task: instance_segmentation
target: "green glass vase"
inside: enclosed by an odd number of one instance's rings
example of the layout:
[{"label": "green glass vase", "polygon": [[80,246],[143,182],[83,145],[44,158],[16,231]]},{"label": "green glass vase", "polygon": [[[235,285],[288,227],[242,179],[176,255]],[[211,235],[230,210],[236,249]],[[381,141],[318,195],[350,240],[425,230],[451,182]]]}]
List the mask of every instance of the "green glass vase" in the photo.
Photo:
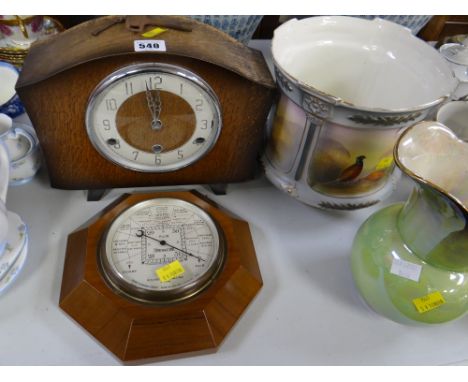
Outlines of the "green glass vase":
[{"label": "green glass vase", "polygon": [[351,263],[353,276],[357,287],[367,304],[377,312],[394,321],[407,324],[440,324],[462,317],[468,310],[468,144],[460,140],[445,126],[435,122],[423,122],[412,126],[403,133],[395,145],[394,156],[396,165],[415,182],[415,188],[405,203],[393,204],[376,212],[365,221],[356,234],[352,249]]}]

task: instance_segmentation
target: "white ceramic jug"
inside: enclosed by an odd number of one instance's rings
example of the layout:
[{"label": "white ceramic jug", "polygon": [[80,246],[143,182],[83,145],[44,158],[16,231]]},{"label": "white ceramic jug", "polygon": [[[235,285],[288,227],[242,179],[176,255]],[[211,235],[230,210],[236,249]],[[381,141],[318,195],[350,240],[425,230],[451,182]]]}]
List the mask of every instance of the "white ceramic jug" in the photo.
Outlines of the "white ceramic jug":
[{"label": "white ceramic jug", "polygon": [[14,186],[24,184],[31,180],[35,175],[41,164],[41,158],[38,140],[34,128],[30,124],[15,122],[7,115],[0,113],[0,139],[7,151],[10,160],[9,179],[9,186]]}]

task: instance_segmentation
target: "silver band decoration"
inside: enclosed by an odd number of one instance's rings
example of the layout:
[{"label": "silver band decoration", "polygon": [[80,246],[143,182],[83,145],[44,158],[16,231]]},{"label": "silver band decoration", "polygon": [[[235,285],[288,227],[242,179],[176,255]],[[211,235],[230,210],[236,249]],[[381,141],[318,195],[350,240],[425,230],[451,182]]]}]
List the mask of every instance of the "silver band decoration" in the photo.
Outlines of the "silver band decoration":
[{"label": "silver band decoration", "polygon": [[317,116],[324,118],[328,118],[330,113],[331,108],[330,104],[329,104],[322,100],[309,94],[304,94],[303,99],[303,108],[307,111]]}]

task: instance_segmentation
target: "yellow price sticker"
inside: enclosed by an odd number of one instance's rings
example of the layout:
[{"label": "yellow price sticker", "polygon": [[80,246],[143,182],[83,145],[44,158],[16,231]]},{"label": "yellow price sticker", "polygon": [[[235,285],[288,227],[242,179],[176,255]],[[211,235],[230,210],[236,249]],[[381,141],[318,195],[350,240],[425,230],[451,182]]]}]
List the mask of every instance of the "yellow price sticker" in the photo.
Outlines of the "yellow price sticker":
[{"label": "yellow price sticker", "polygon": [[185,273],[185,271],[181,263],[177,260],[174,261],[162,267],[155,270],[156,275],[158,276],[161,282],[167,282]]},{"label": "yellow price sticker", "polygon": [[142,34],[142,37],[149,38],[155,37],[156,36],[166,31],[167,31],[167,29],[158,27],[155,28]]},{"label": "yellow price sticker", "polygon": [[422,297],[417,298],[412,301],[419,313],[424,313],[433,309],[437,308],[445,303],[445,300],[440,292],[437,291]]},{"label": "yellow price sticker", "polygon": [[376,170],[383,170],[389,167],[393,164],[393,157],[389,156],[390,157],[385,157],[380,160],[376,166]]}]

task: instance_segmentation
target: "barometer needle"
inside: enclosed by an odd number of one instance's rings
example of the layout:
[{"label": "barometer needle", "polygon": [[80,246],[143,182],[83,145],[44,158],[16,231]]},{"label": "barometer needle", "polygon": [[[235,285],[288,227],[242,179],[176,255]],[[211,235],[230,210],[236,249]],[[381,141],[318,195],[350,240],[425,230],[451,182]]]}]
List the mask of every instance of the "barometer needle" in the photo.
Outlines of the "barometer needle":
[{"label": "barometer needle", "polygon": [[188,252],[174,246],[168,243],[164,240],[160,240],[150,236],[146,235],[146,233],[142,230],[138,230],[136,234],[137,237],[141,237],[143,236],[147,238],[151,239],[158,242],[159,244],[168,246],[183,253],[198,259],[198,260],[205,261],[207,261],[205,259],[201,258],[201,257]]}]

